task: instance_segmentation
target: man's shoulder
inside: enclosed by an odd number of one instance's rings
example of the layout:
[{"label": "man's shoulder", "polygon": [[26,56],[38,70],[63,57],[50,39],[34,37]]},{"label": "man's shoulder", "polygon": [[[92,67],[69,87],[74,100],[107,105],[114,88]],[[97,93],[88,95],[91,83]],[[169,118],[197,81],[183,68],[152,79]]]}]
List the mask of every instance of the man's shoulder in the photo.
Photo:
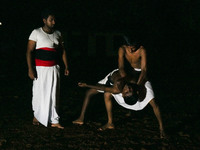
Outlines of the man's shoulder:
[{"label": "man's shoulder", "polygon": [[145,48],[142,44],[140,47],[141,50],[145,50]]},{"label": "man's shoulder", "polygon": [[123,45],[119,47],[119,51],[125,51],[126,49],[126,45]]},{"label": "man's shoulder", "polygon": [[33,31],[31,32],[37,33],[41,32],[41,27],[40,27],[33,29]]},{"label": "man's shoulder", "polygon": [[54,35],[55,34],[59,36],[61,36],[61,32],[59,30],[55,29],[54,31]]},{"label": "man's shoulder", "polygon": [[142,45],[139,49],[138,53],[139,53],[141,57],[145,56],[146,54],[146,50]]},{"label": "man's shoulder", "polygon": [[120,48],[124,49],[128,46],[125,45],[121,45]]},{"label": "man's shoulder", "polygon": [[37,27],[39,28],[36,28],[32,31],[41,31],[41,27]]},{"label": "man's shoulder", "polygon": [[61,33],[61,31],[56,29],[55,28],[54,32]]},{"label": "man's shoulder", "polygon": [[33,30],[32,31],[29,37],[30,40],[36,41],[37,37],[41,32],[41,28],[36,28]]}]

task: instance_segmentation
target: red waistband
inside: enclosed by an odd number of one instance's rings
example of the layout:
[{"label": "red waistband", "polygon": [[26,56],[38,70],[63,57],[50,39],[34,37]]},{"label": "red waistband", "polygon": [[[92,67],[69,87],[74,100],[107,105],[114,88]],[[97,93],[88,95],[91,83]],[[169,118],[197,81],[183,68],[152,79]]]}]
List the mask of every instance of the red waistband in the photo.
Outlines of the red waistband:
[{"label": "red waistband", "polygon": [[38,66],[52,66],[57,65],[57,61],[55,60],[50,60],[46,61],[38,59],[35,59],[35,65]]},{"label": "red waistband", "polygon": [[56,49],[54,48],[43,47],[41,48],[35,49],[37,50],[41,49],[42,50],[52,51],[56,51]]}]

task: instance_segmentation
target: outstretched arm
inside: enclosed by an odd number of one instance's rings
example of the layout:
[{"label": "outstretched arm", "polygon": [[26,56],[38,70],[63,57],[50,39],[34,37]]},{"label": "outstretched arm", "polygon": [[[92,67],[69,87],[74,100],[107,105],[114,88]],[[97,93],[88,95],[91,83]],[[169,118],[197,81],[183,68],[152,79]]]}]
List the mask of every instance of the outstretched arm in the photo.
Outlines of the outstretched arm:
[{"label": "outstretched arm", "polygon": [[103,91],[108,92],[115,94],[121,93],[120,92],[116,85],[112,86],[113,87],[108,87],[104,85],[100,84],[94,85],[87,85],[89,84],[79,82],[78,85],[80,87],[86,87],[94,89]]}]

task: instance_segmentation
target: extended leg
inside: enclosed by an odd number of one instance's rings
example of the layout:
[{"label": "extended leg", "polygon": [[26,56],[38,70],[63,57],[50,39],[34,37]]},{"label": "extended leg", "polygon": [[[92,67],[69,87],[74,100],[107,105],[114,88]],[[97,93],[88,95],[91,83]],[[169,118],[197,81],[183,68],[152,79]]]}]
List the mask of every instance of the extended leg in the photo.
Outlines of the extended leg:
[{"label": "extended leg", "polygon": [[165,138],[165,134],[162,121],[160,110],[158,105],[156,104],[155,99],[152,99],[150,102],[150,104],[152,107],[155,115],[158,121],[159,125],[160,132],[160,136],[161,138]]},{"label": "extended leg", "polygon": [[95,89],[89,89],[86,94],[83,104],[82,108],[81,113],[78,119],[77,119],[72,122],[73,124],[77,124],[81,125],[84,124],[84,119],[85,113],[91,97],[92,96],[98,93],[100,93]]}]

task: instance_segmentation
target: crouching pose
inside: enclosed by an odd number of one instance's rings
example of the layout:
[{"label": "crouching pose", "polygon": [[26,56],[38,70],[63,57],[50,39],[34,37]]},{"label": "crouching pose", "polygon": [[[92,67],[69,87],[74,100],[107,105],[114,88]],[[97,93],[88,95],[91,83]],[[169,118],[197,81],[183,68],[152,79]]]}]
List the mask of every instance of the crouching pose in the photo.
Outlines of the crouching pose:
[{"label": "crouching pose", "polygon": [[161,117],[160,113],[159,108],[154,99],[154,93],[151,86],[151,82],[143,80],[144,83],[139,85],[136,84],[136,79],[132,76],[128,76],[128,75],[122,78],[118,69],[115,69],[115,70],[108,74],[103,80],[99,81],[97,85],[89,85],[85,83],[79,83],[77,84],[81,87],[86,87],[90,88],[87,92],[83,104],[81,113],[78,119],[72,122],[75,124],[79,124],[80,125],[84,124],[84,117],[87,106],[91,97],[92,96],[100,92],[104,92],[104,96],[107,113],[108,117],[108,121],[107,124],[100,128],[99,130],[112,129],[114,129],[114,127],[112,115],[112,102],[111,100],[112,96],[113,96],[117,103],[123,107],[132,110],[136,110],[134,111],[142,110],[149,102],[152,107],[159,124],[160,134],[160,138],[164,138],[165,134],[164,131]]}]

